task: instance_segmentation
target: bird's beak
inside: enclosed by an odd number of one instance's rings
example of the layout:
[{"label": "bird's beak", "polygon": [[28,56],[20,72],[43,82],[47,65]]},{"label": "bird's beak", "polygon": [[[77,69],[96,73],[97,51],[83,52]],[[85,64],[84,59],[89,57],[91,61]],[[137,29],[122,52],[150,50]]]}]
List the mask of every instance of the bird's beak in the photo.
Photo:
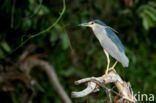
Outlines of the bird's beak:
[{"label": "bird's beak", "polygon": [[78,25],[79,26],[84,26],[88,27],[90,25],[87,23],[83,23]]}]

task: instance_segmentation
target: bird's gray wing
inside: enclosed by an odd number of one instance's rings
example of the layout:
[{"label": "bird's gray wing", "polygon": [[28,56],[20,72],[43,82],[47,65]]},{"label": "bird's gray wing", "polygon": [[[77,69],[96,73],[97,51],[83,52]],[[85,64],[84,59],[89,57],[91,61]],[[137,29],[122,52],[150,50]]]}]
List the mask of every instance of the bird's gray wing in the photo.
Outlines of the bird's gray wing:
[{"label": "bird's gray wing", "polygon": [[118,31],[113,28],[109,26],[106,26],[116,33],[118,33]]},{"label": "bird's gray wing", "polygon": [[112,30],[112,29],[107,27],[106,29],[105,27],[105,29],[107,33],[106,33],[109,38],[115,43],[113,44],[117,44],[116,45],[121,52],[125,52],[124,47],[122,43],[118,37]]}]

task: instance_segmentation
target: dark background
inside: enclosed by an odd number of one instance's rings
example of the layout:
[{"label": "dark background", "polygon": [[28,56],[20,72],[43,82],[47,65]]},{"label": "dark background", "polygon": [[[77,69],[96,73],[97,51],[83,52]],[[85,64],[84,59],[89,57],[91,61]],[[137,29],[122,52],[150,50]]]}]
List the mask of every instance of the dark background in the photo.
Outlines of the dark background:
[{"label": "dark background", "polygon": [[[41,1],[37,0],[0,0],[0,52],[1,64],[5,64],[4,61],[9,58],[11,61],[15,62],[18,58],[21,52],[30,44],[34,44],[38,49],[34,53],[40,53],[45,55],[44,59],[54,66],[57,74],[61,83],[66,91],[70,95],[71,91],[83,89],[83,86],[75,86],[73,81],[83,78],[93,76],[100,76],[103,74],[106,67],[106,58],[100,45],[98,41],[93,34],[91,29],[79,27],[77,25],[81,23],[96,19],[100,19],[113,28],[119,32],[118,35],[125,47],[127,56],[129,57],[130,63],[128,69],[124,69],[119,62],[116,68],[118,72],[125,80],[130,82],[135,93],[142,93],[153,94],[156,96],[156,35],[156,0],[66,0],[66,9],[64,14],[60,21],[53,28],[42,34],[36,37],[31,39],[19,48],[18,49],[19,45],[29,38],[30,36],[35,34],[44,30],[54,23],[59,16],[61,11],[63,7],[63,1],[59,0],[45,0]],[[45,92],[37,91],[36,95],[33,99],[33,103],[59,103],[62,101],[60,99],[49,83],[45,75],[41,72],[36,71],[32,76],[41,78],[40,83]],[[105,98],[105,94],[103,89],[99,92],[86,97],[78,99],[71,99],[77,103],[104,103],[102,102]],[[18,103],[20,96],[19,92],[21,88],[17,87],[16,91],[9,93],[0,93],[5,97],[6,101],[9,101],[14,103]],[[111,60],[111,63],[114,63],[114,60]]]}]

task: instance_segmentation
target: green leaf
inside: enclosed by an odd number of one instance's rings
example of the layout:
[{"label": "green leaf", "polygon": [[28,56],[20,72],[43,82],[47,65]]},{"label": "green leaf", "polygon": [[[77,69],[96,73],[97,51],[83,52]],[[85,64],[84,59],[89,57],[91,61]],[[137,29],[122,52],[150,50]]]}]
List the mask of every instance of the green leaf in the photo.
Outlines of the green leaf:
[{"label": "green leaf", "polygon": [[11,48],[9,46],[6,42],[2,42],[1,45],[1,46],[5,51],[9,53],[10,51],[11,53]]},{"label": "green leaf", "polygon": [[144,12],[146,12],[150,17],[151,15],[151,17],[155,22],[156,20],[156,9],[154,7],[150,6],[148,6],[147,9],[144,10]]},{"label": "green leaf", "polygon": [[61,35],[62,43],[62,47],[63,49],[67,49],[69,46],[69,41],[67,33],[62,33]]},{"label": "green leaf", "polygon": [[144,13],[145,13],[151,18],[153,22],[156,22],[156,15],[153,14],[155,13],[148,11],[150,10],[145,10]]},{"label": "green leaf", "polygon": [[22,28],[25,32],[26,31],[30,29],[32,25],[32,20],[30,19],[23,19]]},{"label": "green leaf", "polygon": [[4,58],[5,57],[4,53],[0,48],[0,58]]},{"label": "green leaf", "polygon": [[41,5],[39,9],[38,14],[39,15],[41,16],[49,13],[49,10],[46,6],[42,5]]},{"label": "green leaf", "polygon": [[149,5],[144,5],[140,7],[137,11],[139,14],[139,15],[142,19],[142,24],[145,29],[148,30],[152,27],[154,27],[156,24],[156,9],[152,7]]},{"label": "green leaf", "polygon": [[57,33],[53,31],[50,36],[50,42],[53,43],[58,39],[59,35],[57,35]]}]

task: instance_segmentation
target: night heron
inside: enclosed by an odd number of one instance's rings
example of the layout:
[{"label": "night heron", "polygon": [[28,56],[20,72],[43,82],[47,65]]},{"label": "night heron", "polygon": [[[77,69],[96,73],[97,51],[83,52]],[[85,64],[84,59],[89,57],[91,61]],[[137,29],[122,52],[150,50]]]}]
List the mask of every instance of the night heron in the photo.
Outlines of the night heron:
[{"label": "night heron", "polygon": [[110,60],[109,55],[111,55],[114,59],[115,57],[116,61],[112,67],[113,69],[116,65],[118,61],[119,62],[124,66],[122,67],[128,67],[129,61],[128,57],[125,55],[125,51],[124,47],[122,43],[118,37],[115,33],[114,30],[115,32],[115,30],[108,26],[103,22],[99,20],[94,20],[87,23],[83,23],[79,25],[82,26],[86,26],[92,28],[93,31],[95,35],[99,41],[103,49],[105,54],[106,54],[107,60],[107,67],[105,73],[106,71],[106,75],[110,69]]}]

